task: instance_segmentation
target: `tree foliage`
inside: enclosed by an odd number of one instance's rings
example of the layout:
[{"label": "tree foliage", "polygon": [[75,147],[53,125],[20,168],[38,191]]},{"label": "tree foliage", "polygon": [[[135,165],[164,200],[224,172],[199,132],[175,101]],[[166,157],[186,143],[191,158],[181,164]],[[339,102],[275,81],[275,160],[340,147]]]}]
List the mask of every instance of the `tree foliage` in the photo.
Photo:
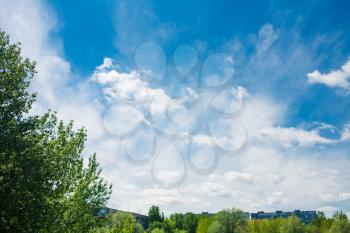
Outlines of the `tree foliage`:
[{"label": "tree foliage", "polygon": [[49,112],[41,116],[31,116],[29,112],[36,96],[28,90],[30,82],[35,75],[35,63],[21,57],[20,44],[10,44],[8,36],[0,29],[0,200],[0,228],[2,232],[88,232],[100,221],[93,214],[95,208],[103,206],[110,196],[111,188],[100,176],[101,171],[94,155],[90,156],[86,167],[81,156],[87,136],[85,128],[74,130],[72,122],[67,125],[57,119],[55,113]]},{"label": "tree foliage", "polygon": [[160,231],[166,233],[191,233],[194,228],[196,233],[268,233],[350,233],[350,223],[346,215],[340,212],[334,214],[333,218],[326,218],[323,212],[317,212],[316,218],[307,224],[303,223],[301,219],[295,215],[285,218],[257,219],[249,219],[249,216],[245,213],[237,209],[227,209],[214,214],[209,214],[205,213],[201,214],[185,213],[187,214],[175,213],[171,215],[162,222],[153,222],[150,226],[147,232]]},{"label": "tree foliage", "polygon": [[283,224],[286,220],[281,218],[277,218],[275,219],[268,219],[254,220],[249,221],[249,232],[254,233],[268,233],[266,232],[273,233],[280,233]]},{"label": "tree foliage", "polygon": [[151,206],[151,208],[149,210],[148,214],[149,218],[149,222],[151,223],[156,222],[163,222],[164,220],[164,214],[159,212],[161,211],[160,210],[158,206]]},{"label": "tree foliage", "polygon": [[344,213],[340,212],[336,212],[333,216],[333,221],[332,225],[328,231],[327,233],[350,233],[350,225],[349,221],[347,217]]},{"label": "tree foliage", "polygon": [[216,227],[211,227],[209,232],[212,233],[236,233],[247,232],[249,227],[248,224],[248,219],[244,212],[241,211],[236,209],[226,209],[216,214],[215,219],[214,226]]},{"label": "tree foliage", "polygon": [[282,232],[285,233],[303,233],[305,232],[305,228],[304,225],[300,219],[296,216],[290,216],[292,217],[288,217],[286,221],[284,221],[284,223],[282,227]]},{"label": "tree foliage", "polygon": [[163,229],[160,228],[156,228],[152,230],[151,233],[165,233]]},{"label": "tree foliage", "polygon": [[118,211],[109,215],[107,219],[107,225],[101,228],[95,230],[98,232],[101,233],[140,233],[144,232],[144,231],[140,223],[138,223],[132,214]]},{"label": "tree foliage", "polygon": [[204,217],[200,217],[200,219],[198,221],[198,225],[196,229],[196,233],[208,233],[208,230],[210,226],[213,221],[212,219],[206,216],[202,216]]}]

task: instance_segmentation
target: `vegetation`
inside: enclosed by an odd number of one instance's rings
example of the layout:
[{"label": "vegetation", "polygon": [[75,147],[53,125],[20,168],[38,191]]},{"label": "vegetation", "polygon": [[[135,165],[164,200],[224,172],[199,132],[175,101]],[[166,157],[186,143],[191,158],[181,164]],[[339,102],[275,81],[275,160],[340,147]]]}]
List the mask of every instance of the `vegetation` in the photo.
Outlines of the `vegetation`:
[{"label": "vegetation", "polygon": [[[142,232],[149,233],[188,233],[192,232],[199,233],[280,233],[350,233],[350,223],[346,215],[340,212],[335,213],[332,218],[326,218],[322,212],[317,213],[317,217],[308,224],[304,224],[297,216],[291,216],[287,218],[265,219],[257,220],[251,219],[243,212],[237,209],[227,209],[214,214],[198,214],[188,213],[184,214],[178,213],[173,214],[168,217],[161,217],[161,221],[156,221],[150,222],[147,230],[140,227],[135,227],[137,224],[132,215],[126,215],[129,217],[120,217],[126,214],[112,214],[112,219],[120,219],[109,223],[103,230],[97,232],[134,233],[138,233]],[[163,216],[158,207],[152,206],[149,212],[155,213],[155,216]]]},{"label": "vegetation", "polygon": [[21,50],[19,44],[10,44],[8,36],[0,29],[0,201],[0,232],[88,232],[101,223],[101,220],[93,215],[95,209],[104,205],[110,196],[111,188],[100,176],[101,171],[94,155],[90,156],[87,166],[83,166],[83,160],[81,156],[86,138],[86,129],[73,130],[73,123],[65,124],[61,121],[50,111],[42,116],[31,116],[29,112],[36,97],[36,93],[30,93],[28,89],[30,82],[35,74],[35,63],[21,57]]},{"label": "vegetation", "polygon": [[350,223],[346,215],[340,212],[334,214],[333,218],[326,218],[322,212],[319,212],[314,220],[308,224],[304,224],[297,216],[291,216],[287,218],[266,219],[258,220],[250,219],[245,213],[237,209],[227,209],[212,215],[206,214],[198,214],[188,213],[184,214],[178,213],[173,214],[163,220],[163,224],[159,225],[153,229],[151,224],[149,228],[146,232],[155,233],[153,232],[176,233],[188,233],[192,232],[199,233],[341,233],[350,233]]},{"label": "vegetation", "polygon": [[152,224],[153,223],[162,223],[164,220],[164,213],[160,213],[160,210],[158,206],[152,206],[149,210],[148,214],[150,223]]},{"label": "vegetation", "polygon": [[140,223],[139,224],[133,216],[133,215],[129,213],[117,212],[112,214],[107,217],[107,223],[104,227],[98,228],[94,231],[101,233],[140,233],[144,232],[142,227]]}]

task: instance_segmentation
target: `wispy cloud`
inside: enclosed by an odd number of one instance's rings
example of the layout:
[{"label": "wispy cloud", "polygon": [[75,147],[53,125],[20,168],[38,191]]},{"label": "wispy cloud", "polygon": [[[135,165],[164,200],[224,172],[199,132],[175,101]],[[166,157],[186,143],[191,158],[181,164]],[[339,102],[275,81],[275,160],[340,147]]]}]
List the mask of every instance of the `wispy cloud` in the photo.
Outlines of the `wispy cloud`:
[{"label": "wispy cloud", "polygon": [[164,23],[159,21],[157,16],[154,12],[152,3],[140,0],[134,1],[121,0],[116,3],[116,5],[113,17],[115,23],[116,35],[115,45],[119,52],[129,58],[132,56],[135,51],[142,43],[151,41],[159,43],[166,41],[176,34],[177,31],[176,26],[170,23]]}]

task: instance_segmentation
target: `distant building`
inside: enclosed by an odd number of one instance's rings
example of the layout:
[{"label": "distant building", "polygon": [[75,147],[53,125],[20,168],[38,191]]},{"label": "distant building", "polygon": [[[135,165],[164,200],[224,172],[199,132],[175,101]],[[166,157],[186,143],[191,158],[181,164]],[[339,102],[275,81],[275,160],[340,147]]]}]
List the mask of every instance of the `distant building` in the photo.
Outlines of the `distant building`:
[{"label": "distant building", "polygon": [[287,218],[290,216],[294,215],[298,217],[306,224],[312,221],[316,216],[316,211],[306,211],[294,210],[296,211],[288,212],[278,211],[274,212],[270,212],[266,213],[262,211],[260,211],[256,213],[251,213],[251,219],[264,219],[283,218]]}]

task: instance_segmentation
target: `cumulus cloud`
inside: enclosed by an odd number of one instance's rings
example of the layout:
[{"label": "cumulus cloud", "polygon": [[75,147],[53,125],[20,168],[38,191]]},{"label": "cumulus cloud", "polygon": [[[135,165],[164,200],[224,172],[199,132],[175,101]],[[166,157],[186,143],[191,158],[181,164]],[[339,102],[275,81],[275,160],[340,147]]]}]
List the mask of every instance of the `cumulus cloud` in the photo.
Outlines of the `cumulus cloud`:
[{"label": "cumulus cloud", "polygon": [[[133,70],[124,72],[119,71],[119,66],[113,64],[113,59],[109,58],[105,58],[103,64],[97,67],[92,77],[93,80],[102,85],[103,91],[105,96],[109,98],[109,101],[117,100],[136,105],[145,105],[145,107],[150,108],[151,103],[157,95],[157,103],[163,103],[159,105],[164,107],[171,98],[165,93],[163,89],[157,88],[153,88],[149,87],[147,82],[142,79],[142,71]],[[159,111],[160,106],[158,106]]]},{"label": "cumulus cloud", "polygon": [[341,66],[339,70],[334,70],[328,73],[322,73],[318,70],[316,70],[312,72],[307,74],[309,84],[313,84],[319,83],[333,88],[337,88],[345,90],[349,90],[350,88],[350,84],[349,80],[350,76],[350,58],[349,58],[344,65]]},{"label": "cumulus cloud", "polygon": [[[102,85],[104,95],[111,101],[124,102],[129,104],[138,111],[146,111],[139,114],[145,114],[149,112],[154,115],[160,115],[157,123],[163,124],[159,127],[166,127],[174,123],[165,120],[167,111],[176,116],[177,112],[184,111],[182,115],[186,118],[178,118],[178,122],[189,127],[195,124],[190,116],[194,117],[198,112],[186,112],[186,108],[183,101],[188,97],[186,95],[184,100],[176,100],[167,95],[164,89],[160,88],[151,88],[140,72],[136,70],[132,70],[125,72],[119,71],[119,66],[113,64],[113,60],[109,58],[105,58],[104,63],[97,68],[93,75],[93,80]],[[250,137],[263,141],[278,143],[280,145],[287,148],[298,147],[335,144],[339,141],[344,141],[347,137],[347,128],[345,127],[342,134],[342,138],[338,140],[328,138],[321,136],[319,130],[324,126],[311,130],[306,130],[301,128],[291,127],[286,128],[275,125],[284,114],[283,108],[267,100],[259,100],[255,97],[248,101],[242,114],[238,119],[242,121],[247,130]],[[235,126],[232,128],[233,124],[229,121],[229,125],[225,125],[226,120],[221,119],[213,126],[213,130],[214,135],[207,135],[199,134],[193,135],[193,142],[211,144],[215,143],[225,147],[237,147],[232,140],[229,140],[228,136],[215,135],[215,132],[221,129],[227,131],[230,127],[230,131],[235,132],[235,138],[235,143],[243,144],[239,142],[244,137]],[[243,89],[245,94],[242,98],[246,98],[248,95],[247,91],[239,86],[239,90]],[[189,87],[189,94],[194,92]],[[223,104],[230,100],[225,99]],[[179,123],[174,127],[180,127]],[[260,115],[257,120],[256,114]]]},{"label": "cumulus cloud", "polygon": [[[199,111],[192,111],[192,114],[188,114],[190,110],[184,105],[197,97],[196,92],[188,86],[178,91],[185,94],[180,97],[170,97],[162,87],[154,87],[150,86],[151,80],[146,79],[149,77],[141,70],[120,71],[120,66],[113,64],[113,60],[109,58],[105,58],[103,64],[97,67],[91,79],[99,84],[104,96],[110,104],[120,104],[128,106],[128,108],[132,108],[136,115],[143,115],[143,123],[156,130],[160,130],[166,134],[172,135],[187,134],[190,129],[195,127],[195,121],[199,115]],[[114,124],[120,124],[123,122],[115,120]],[[119,113],[116,111],[113,115],[117,117]]]},{"label": "cumulus cloud", "polygon": [[[167,209],[188,209],[216,211],[227,206],[229,202],[233,205],[250,211],[283,209],[290,210],[303,207],[316,209],[321,202],[328,203],[322,198],[318,202],[314,199],[321,193],[327,193],[330,188],[337,190],[341,193],[345,193],[346,187],[339,186],[336,180],[344,180],[343,174],[336,169],[337,165],[340,161],[331,161],[331,155],[327,156],[328,162],[314,158],[306,159],[306,153],[301,149],[321,145],[330,145],[341,142],[347,138],[347,127],[343,128],[338,139],[332,139],[321,136],[321,130],[328,129],[334,131],[335,127],[323,123],[311,130],[304,129],[300,127],[281,127],[286,113],[285,107],[268,98],[249,94],[245,91],[245,104],[244,109],[237,119],[247,130],[249,137],[247,148],[239,154],[232,153],[230,158],[219,156],[221,164],[215,172],[207,176],[198,177],[189,172],[181,186],[171,188],[172,192],[155,191],[165,189],[146,179],[139,180],[129,175],[128,181],[135,184],[135,199],[147,200],[147,204],[143,203],[128,204],[130,209],[136,209],[142,206],[146,207],[152,200]],[[153,88],[140,72],[133,70],[122,72],[120,67],[107,58],[104,63],[96,69],[93,78],[99,84],[106,95],[118,102],[129,101],[144,102],[158,95],[167,101],[174,101],[161,87]],[[231,144],[229,139],[232,135],[238,137],[235,142],[239,141],[241,135],[232,129],[233,135],[229,132],[231,128],[221,124],[221,118],[219,124],[215,124],[218,134],[205,132],[196,133],[192,135],[193,143],[197,146],[212,146],[221,141],[226,146]],[[166,169],[161,169],[158,174],[162,182],[171,182],[182,175],[172,171],[181,167],[175,162],[171,162],[169,167],[170,156],[175,157],[175,152],[168,152],[161,165],[167,165]],[[116,198],[129,200],[128,191],[122,188],[114,194]],[[153,199],[149,199],[144,193],[144,190],[152,190]],[[203,157],[205,168],[214,162]],[[163,104],[158,113],[164,113],[167,104]],[[283,150],[286,149],[295,148],[291,154]],[[342,164],[347,164],[347,160],[342,160]],[[200,153],[209,153],[207,149]],[[148,92],[148,97],[141,95]],[[151,169],[145,165],[144,170]],[[294,204],[300,202],[300,207]],[[180,105],[183,109],[187,105]],[[118,205],[125,206],[125,202]],[[150,177],[150,173],[144,177]],[[191,196],[195,199],[187,199]],[[148,108],[152,107],[146,104]]]}]

